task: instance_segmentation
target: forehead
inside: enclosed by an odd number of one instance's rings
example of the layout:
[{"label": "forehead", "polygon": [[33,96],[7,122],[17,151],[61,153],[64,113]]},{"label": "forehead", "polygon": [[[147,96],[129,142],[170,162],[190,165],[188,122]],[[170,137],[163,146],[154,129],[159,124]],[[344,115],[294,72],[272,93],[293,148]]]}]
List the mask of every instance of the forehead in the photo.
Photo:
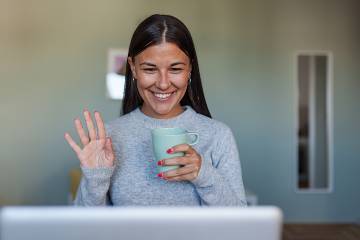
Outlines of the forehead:
[{"label": "forehead", "polygon": [[190,62],[188,57],[176,44],[167,42],[162,42],[161,44],[153,45],[147,48],[142,52],[135,57],[135,62],[137,59],[138,63],[140,63],[144,61],[148,62],[157,63],[164,63],[169,62],[180,61],[186,63]]}]

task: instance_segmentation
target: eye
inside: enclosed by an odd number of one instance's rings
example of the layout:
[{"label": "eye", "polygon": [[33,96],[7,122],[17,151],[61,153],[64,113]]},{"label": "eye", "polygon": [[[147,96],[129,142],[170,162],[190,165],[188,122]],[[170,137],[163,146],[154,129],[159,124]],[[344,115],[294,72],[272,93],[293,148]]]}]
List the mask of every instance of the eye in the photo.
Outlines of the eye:
[{"label": "eye", "polygon": [[180,68],[171,68],[171,70],[170,68],[171,72],[178,73],[182,71],[184,69]]},{"label": "eye", "polygon": [[152,73],[156,71],[156,68],[143,68],[145,69],[141,69],[148,73]]}]

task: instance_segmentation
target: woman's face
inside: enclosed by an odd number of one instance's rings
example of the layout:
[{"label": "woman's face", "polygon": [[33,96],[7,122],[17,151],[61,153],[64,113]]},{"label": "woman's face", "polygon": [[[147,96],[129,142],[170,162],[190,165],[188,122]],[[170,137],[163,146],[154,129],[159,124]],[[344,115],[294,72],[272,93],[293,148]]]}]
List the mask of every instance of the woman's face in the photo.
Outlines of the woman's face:
[{"label": "woman's face", "polygon": [[134,63],[131,58],[128,59],[134,78],[136,79],[138,91],[144,102],[141,110],[145,114],[151,117],[164,119],[173,117],[179,114],[183,111],[180,102],[185,94],[190,76],[191,70],[190,60],[187,56],[176,44],[166,42],[148,47],[135,57]]}]

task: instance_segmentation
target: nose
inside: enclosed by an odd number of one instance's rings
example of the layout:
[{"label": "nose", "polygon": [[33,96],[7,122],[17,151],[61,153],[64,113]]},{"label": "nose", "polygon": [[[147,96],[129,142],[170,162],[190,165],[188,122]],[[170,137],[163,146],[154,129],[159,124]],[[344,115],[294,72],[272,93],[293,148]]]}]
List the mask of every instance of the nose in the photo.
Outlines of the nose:
[{"label": "nose", "polygon": [[166,72],[161,72],[161,73],[158,80],[157,79],[155,86],[156,84],[156,87],[162,90],[165,90],[169,88],[171,84],[170,80],[167,75]]}]

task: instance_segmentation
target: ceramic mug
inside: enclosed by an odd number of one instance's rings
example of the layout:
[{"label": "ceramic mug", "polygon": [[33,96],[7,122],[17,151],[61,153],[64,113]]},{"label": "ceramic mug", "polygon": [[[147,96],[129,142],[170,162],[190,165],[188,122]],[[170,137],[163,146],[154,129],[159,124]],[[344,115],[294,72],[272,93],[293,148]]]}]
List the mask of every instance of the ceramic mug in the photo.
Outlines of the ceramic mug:
[{"label": "ceramic mug", "polygon": [[[190,132],[182,128],[156,128],[151,131],[152,139],[153,150],[155,155],[155,165],[160,160],[175,157],[179,157],[184,156],[184,152],[179,152],[171,154],[168,154],[167,151],[170,148],[180,144],[185,144],[194,145],[198,143],[199,139],[199,134],[194,132]],[[163,172],[179,168],[181,165],[176,165],[172,166],[157,166],[157,173]]]}]

